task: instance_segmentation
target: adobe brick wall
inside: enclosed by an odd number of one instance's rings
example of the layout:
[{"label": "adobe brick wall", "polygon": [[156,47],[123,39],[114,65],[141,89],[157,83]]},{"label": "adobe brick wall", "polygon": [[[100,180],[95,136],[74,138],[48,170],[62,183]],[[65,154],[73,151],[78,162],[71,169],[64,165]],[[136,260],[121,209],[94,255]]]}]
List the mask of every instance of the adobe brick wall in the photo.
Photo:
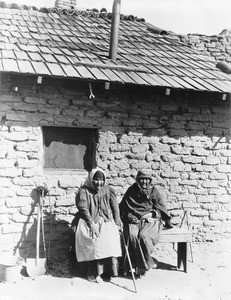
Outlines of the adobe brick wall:
[{"label": "adobe brick wall", "polygon": [[[119,202],[128,185],[133,184],[138,168],[151,169],[156,184],[165,198],[166,204],[173,218],[173,223],[178,226],[183,215],[183,209],[187,209],[191,228],[196,241],[212,241],[231,234],[231,204],[230,200],[231,188],[231,159],[230,110],[229,101],[222,101],[220,95],[174,91],[167,97],[162,90],[114,86],[108,91],[104,90],[103,84],[91,84],[95,99],[89,99],[89,87],[87,82],[53,80],[44,78],[42,84],[35,86],[36,78],[31,77],[2,75],[2,89],[0,98],[0,251],[10,251],[16,247],[20,247],[20,255],[27,257],[35,253],[36,208],[34,204],[36,199],[35,187],[45,181],[49,186],[52,209],[51,255],[59,256],[67,254],[69,243],[69,225],[76,211],[74,200],[76,191],[86,177],[86,173],[70,172],[47,172],[43,170],[43,147],[41,125],[64,126],[99,126],[99,141],[97,145],[97,164],[108,172],[108,183],[116,189]],[[49,235],[49,197],[46,197],[44,210],[45,218],[46,240]],[[18,91],[12,91],[12,85],[18,87]]]},{"label": "adobe brick wall", "polygon": [[179,37],[180,41],[184,42],[185,43],[191,47],[202,52],[203,54],[211,56],[217,60],[231,62],[231,32],[228,30],[223,30],[221,34],[218,35],[208,36],[200,34],[196,34],[180,35]]}]

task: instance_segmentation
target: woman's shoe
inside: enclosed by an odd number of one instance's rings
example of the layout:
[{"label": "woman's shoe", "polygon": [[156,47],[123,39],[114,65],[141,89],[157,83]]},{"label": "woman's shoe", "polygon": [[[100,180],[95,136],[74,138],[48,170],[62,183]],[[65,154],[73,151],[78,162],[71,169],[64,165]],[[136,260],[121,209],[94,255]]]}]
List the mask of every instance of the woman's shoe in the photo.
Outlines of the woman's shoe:
[{"label": "woman's shoe", "polygon": [[100,276],[103,281],[110,282],[112,277],[116,277],[117,276],[112,276],[108,273],[104,273],[100,275]]},{"label": "woman's shoe", "polygon": [[99,276],[98,275],[95,279],[95,280],[96,283],[100,283],[104,280]]},{"label": "woman's shoe", "polygon": [[91,282],[95,282],[95,277],[91,275],[88,275],[87,278],[88,281]]},{"label": "woman's shoe", "polygon": [[145,275],[146,272],[147,271],[141,268],[137,267],[135,269],[135,275],[137,278],[141,278],[141,276]]},{"label": "woman's shoe", "polygon": [[158,265],[158,261],[154,258],[153,259],[153,264],[154,262],[152,269],[156,269]]}]

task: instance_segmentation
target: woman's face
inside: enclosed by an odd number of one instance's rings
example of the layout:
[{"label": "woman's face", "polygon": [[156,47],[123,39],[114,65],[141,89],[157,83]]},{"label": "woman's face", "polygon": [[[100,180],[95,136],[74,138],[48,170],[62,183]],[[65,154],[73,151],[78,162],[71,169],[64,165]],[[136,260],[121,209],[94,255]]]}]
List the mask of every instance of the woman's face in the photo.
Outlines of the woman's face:
[{"label": "woman's face", "polygon": [[149,178],[139,178],[138,181],[141,188],[145,190],[150,188],[151,184],[151,179]]},{"label": "woman's face", "polygon": [[99,172],[97,172],[93,177],[92,182],[93,188],[97,191],[99,191],[103,186],[105,182],[103,173]]}]

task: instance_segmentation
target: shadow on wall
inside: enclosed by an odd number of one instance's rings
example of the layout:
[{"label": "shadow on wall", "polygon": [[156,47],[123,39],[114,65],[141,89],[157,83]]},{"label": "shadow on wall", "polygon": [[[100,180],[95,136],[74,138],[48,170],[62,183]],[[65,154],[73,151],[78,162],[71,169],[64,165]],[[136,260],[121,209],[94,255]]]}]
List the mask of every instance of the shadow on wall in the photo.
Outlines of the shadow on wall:
[{"label": "shadow on wall", "polygon": [[[25,262],[27,258],[36,258],[37,231],[39,228],[39,258],[58,258],[60,257],[67,258],[69,254],[70,242],[70,233],[71,229],[67,222],[63,221],[59,221],[55,220],[55,215],[52,210],[45,207],[41,206],[41,212],[43,209],[43,214],[38,215],[39,201],[40,197],[37,188],[32,190],[31,195],[30,195],[34,203],[31,206],[31,210],[28,215],[27,219],[24,223],[20,238],[17,243],[14,249],[14,253],[18,253],[20,257],[25,258]],[[28,224],[30,224],[32,218],[34,221],[28,231]],[[40,221],[40,229],[37,221],[39,217]]]}]

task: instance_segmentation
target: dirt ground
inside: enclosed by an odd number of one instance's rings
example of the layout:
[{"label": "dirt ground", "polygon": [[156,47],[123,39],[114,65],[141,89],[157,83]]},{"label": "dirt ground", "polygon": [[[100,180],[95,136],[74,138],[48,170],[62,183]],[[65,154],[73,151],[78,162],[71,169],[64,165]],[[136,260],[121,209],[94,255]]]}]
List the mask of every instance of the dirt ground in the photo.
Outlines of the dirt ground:
[{"label": "dirt ground", "polygon": [[176,260],[173,254],[166,258],[159,255],[158,260],[158,268],[151,270],[143,277],[135,281],[137,292],[135,292],[132,278],[117,277],[110,282],[94,283],[89,282],[83,278],[76,277],[72,278],[59,278],[47,275],[41,276],[33,280],[28,277],[24,277],[15,283],[0,283],[0,300],[86,300],[136,300],[140,299],[151,300],[231,300],[231,240],[227,239],[219,242],[202,244],[192,243],[193,262],[189,251],[188,273],[175,269]]}]

